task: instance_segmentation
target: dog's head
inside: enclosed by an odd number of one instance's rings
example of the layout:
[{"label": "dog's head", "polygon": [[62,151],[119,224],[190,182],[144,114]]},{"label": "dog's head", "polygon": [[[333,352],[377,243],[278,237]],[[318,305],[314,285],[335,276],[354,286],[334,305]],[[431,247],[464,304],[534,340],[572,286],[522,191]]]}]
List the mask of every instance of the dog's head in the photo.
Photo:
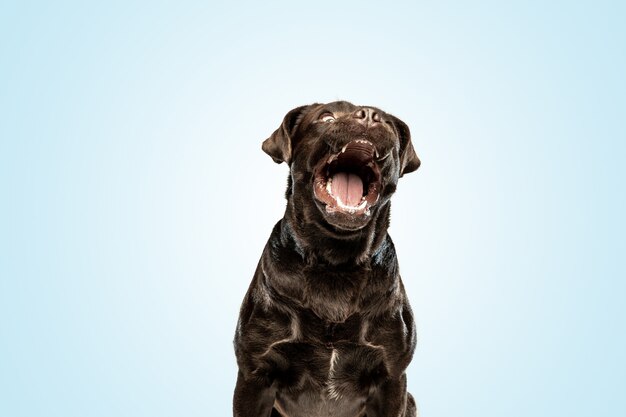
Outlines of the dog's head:
[{"label": "dog's head", "polygon": [[420,162],[412,145],[408,126],[399,119],[376,108],[356,105],[343,101],[326,104],[316,104],[299,107],[290,111],[285,117],[280,127],[263,143],[262,148],[276,163],[286,162],[290,167],[291,172],[288,198],[293,197],[298,210],[306,217],[322,218],[325,222],[338,229],[348,231],[360,230],[371,221],[379,207],[385,205],[395,190],[399,178],[419,168]]}]

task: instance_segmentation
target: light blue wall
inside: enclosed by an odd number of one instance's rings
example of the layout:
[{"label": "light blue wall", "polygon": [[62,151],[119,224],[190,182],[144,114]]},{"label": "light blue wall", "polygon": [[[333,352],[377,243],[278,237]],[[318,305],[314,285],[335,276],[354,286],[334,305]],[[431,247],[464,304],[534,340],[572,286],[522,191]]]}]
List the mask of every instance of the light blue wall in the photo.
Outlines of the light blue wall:
[{"label": "light blue wall", "polygon": [[16,3],[0,5],[0,416],[228,416],[236,371],[231,342],[240,303],[272,226],[282,216],[287,170],[261,152],[260,143],[278,126],[285,112],[301,104],[339,99],[381,107],[408,122],[423,167],[402,179],[393,205],[392,228],[402,272],[418,323],[419,345],[409,371],[409,384],[423,416],[617,416],[626,410],[625,261],[626,10],[621,2],[412,2],[258,2],[176,4],[149,2]]}]

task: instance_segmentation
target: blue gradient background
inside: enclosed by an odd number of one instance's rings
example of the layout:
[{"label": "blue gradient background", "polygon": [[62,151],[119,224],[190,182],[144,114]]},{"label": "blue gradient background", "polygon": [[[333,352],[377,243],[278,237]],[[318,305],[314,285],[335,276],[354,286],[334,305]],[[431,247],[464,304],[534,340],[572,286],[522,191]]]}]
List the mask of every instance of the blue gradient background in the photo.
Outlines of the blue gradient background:
[{"label": "blue gradient background", "polygon": [[237,369],[231,343],[240,304],[271,228],[283,213],[287,167],[275,165],[259,148],[288,110],[302,104],[340,99],[381,107],[408,122],[423,166],[403,179],[394,200],[391,232],[397,247],[403,276],[418,323],[419,345],[407,374],[422,416],[626,416],[625,154],[626,148],[626,8],[622,2],[474,2],[470,3],[290,2],[185,3],[155,2],[53,3],[15,2],[0,5],[0,416],[228,416]]}]

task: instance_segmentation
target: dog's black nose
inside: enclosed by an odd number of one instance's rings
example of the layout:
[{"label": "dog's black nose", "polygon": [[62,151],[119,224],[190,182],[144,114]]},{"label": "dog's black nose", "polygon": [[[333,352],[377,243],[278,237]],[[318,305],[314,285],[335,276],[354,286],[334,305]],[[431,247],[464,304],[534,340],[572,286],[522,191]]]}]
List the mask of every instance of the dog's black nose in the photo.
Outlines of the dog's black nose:
[{"label": "dog's black nose", "polygon": [[353,117],[360,123],[366,125],[364,126],[369,126],[373,125],[382,121],[380,113],[374,109],[367,107],[363,107],[353,113]]}]

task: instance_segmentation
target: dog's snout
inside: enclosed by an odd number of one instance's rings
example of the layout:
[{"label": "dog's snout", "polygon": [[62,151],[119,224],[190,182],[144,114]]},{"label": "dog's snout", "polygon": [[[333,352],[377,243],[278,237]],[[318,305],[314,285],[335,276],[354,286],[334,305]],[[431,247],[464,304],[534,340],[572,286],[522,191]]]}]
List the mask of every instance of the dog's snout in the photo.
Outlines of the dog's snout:
[{"label": "dog's snout", "polygon": [[372,108],[366,107],[362,107],[364,108],[359,109],[353,113],[353,117],[360,123],[366,126],[370,126],[381,122],[382,120],[381,116],[379,112]]}]

